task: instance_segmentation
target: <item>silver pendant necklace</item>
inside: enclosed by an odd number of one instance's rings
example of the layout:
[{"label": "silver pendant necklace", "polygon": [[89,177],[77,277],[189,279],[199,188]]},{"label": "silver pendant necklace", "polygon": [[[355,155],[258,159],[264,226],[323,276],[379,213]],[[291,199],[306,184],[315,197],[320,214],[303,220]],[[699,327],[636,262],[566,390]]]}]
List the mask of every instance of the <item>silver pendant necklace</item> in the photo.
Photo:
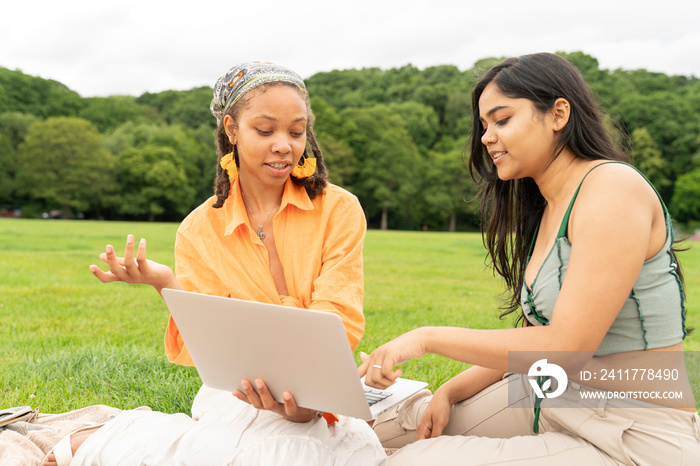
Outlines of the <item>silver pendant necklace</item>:
[{"label": "silver pendant necklace", "polygon": [[256,223],[258,224],[259,230],[256,234],[262,241],[266,236],[262,230],[264,225],[267,221],[272,212],[281,204],[281,200],[269,211],[267,215],[262,224],[259,223],[252,210],[247,204],[245,196],[241,190],[241,193],[244,200],[244,204],[251,214]]}]

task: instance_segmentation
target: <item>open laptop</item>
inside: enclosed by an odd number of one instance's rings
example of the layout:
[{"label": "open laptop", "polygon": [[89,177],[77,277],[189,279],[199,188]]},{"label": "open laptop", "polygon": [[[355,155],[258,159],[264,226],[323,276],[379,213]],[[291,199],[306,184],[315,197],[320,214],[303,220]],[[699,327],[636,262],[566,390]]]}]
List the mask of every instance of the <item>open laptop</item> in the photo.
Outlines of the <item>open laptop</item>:
[{"label": "open laptop", "polygon": [[370,420],[425,387],[428,383],[399,378],[395,384],[384,391],[365,386],[358,374],[356,364],[340,317],[332,313],[242,300],[171,289],[163,289],[162,294],[203,382],[210,387],[230,391],[238,390],[243,379],[253,380],[263,378],[275,400],[282,402],[282,394],[286,389],[293,395],[298,406]]}]

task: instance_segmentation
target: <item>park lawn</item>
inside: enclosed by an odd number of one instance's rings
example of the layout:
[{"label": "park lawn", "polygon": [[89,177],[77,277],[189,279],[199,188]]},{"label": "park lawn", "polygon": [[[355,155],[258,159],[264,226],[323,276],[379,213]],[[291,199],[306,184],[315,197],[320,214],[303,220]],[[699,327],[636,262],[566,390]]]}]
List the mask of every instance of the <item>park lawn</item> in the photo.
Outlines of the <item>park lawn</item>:
[{"label": "park lawn", "polygon": [[[150,287],[100,283],[92,275],[87,266],[99,263],[98,255],[109,242],[120,252],[128,233],[147,238],[149,259],[174,266],[173,249],[177,223],[152,223],[0,219],[0,408],[29,405],[45,412],[62,412],[97,403],[128,409],[146,405],[160,411],[189,413],[192,400],[201,383],[195,369],[169,364],[163,353],[163,338],[168,312],[159,296]],[[419,325],[448,325],[481,328],[503,328],[512,326],[513,319],[498,320],[497,298],[503,285],[484,265],[485,253],[479,233],[402,232],[369,230],[365,244],[365,299],[366,333],[356,351],[370,352],[374,347]],[[402,365],[405,376],[428,381],[432,390],[467,366],[432,354]],[[696,302],[700,286],[700,253],[696,246],[681,256],[687,283],[689,327],[700,327],[700,305]],[[700,353],[700,338],[697,331],[685,339],[684,347],[695,355]],[[696,399],[700,400],[700,366],[690,367]]]}]

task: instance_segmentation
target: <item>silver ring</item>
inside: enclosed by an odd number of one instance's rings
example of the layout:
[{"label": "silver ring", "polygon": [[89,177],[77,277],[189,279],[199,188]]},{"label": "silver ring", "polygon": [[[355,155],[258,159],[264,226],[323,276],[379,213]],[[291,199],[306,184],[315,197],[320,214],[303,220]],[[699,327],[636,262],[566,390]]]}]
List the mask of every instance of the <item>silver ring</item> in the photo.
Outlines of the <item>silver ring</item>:
[{"label": "silver ring", "polygon": [[373,367],[378,369],[382,369],[382,366],[378,365],[373,365]]}]

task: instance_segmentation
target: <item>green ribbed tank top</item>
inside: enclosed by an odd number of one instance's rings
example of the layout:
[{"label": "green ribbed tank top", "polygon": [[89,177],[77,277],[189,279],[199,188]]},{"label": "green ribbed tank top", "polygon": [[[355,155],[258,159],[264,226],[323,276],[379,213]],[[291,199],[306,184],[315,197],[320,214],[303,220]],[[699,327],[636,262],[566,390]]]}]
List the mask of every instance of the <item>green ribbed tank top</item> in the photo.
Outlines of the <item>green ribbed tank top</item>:
[{"label": "green ribbed tank top", "polygon": [[[670,215],[663,201],[654,187],[664,210],[666,222],[666,241],[662,248],[656,255],[644,262],[643,266],[630,294],[597,350],[596,355],[600,355],[670,346],[683,340],[686,336],[685,323],[685,298],[683,286],[677,273],[677,265],[671,252],[674,237]],[[532,325],[548,325],[551,318],[554,306],[566,274],[571,252],[571,245],[567,236],[569,217],[580,188],[590,170],[583,179],[574,194],[563,220],[554,244],[530,287],[524,282],[521,294],[521,302],[525,316]],[[537,235],[536,230],[527,260],[529,262]],[[591,169],[607,163],[624,163],[622,162],[604,162]]]}]

